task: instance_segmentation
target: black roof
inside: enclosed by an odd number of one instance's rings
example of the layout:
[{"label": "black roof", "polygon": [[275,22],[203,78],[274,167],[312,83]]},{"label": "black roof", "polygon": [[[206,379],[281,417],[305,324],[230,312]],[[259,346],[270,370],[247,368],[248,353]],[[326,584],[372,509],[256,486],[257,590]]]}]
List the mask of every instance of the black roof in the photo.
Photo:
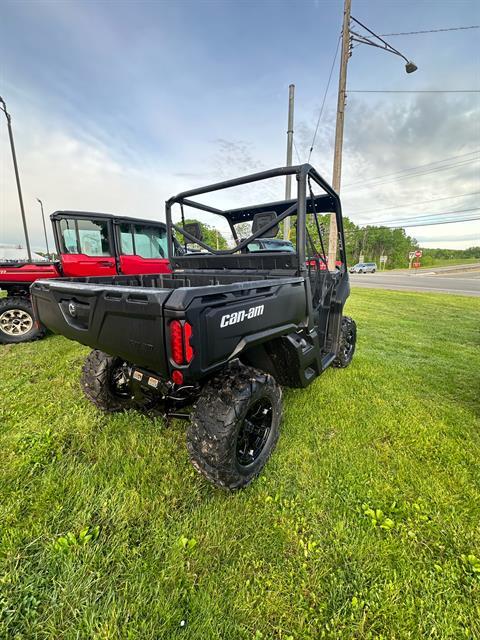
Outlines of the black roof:
[{"label": "black roof", "polygon": [[165,223],[160,221],[143,219],[106,213],[77,211],[56,211],[50,215],[50,220],[58,220],[66,218],[87,219],[110,219],[115,223],[119,224],[125,222],[130,222],[140,224],[146,224],[154,226],[166,227]]},{"label": "black roof", "polygon": [[[230,219],[233,224],[249,221],[253,220],[254,216],[258,213],[275,212],[278,217],[296,202],[296,198],[289,200],[285,200],[246,207],[237,208],[223,211],[222,214],[226,217]],[[313,202],[317,213],[327,213],[335,211],[335,201],[329,194],[322,194],[320,195],[315,195],[313,199],[309,197],[306,200],[307,213],[313,213]]]}]

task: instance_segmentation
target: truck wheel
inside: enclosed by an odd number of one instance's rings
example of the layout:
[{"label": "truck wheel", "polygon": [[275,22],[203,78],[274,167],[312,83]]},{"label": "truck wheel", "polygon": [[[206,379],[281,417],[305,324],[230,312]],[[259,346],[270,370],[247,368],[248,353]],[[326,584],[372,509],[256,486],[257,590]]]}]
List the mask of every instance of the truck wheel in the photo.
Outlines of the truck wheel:
[{"label": "truck wheel", "polygon": [[278,440],[282,411],[282,392],[272,376],[250,367],[234,362],[205,385],[193,411],[192,420],[187,432],[187,446],[193,466],[215,485],[232,490],[242,488],[251,482],[261,471],[271,454]]},{"label": "truck wheel", "polygon": [[356,346],[356,334],[357,336],[356,323],[352,318],[344,316],[342,320],[339,350],[336,357],[332,364],[335,367],[340,368],[344,368],[348,366],[352,360]]},{"label": "truck wheel", "polygon": [[46,329],[37,327],[31,303],[27,298],[19,297],[8,297],[0,300],[0,344],[10,344],[30,341],[42,338],[46,334]]},{"label": "truck wheel", "polygon": [[98,408],[106,412],[120,412],[136,406],[133,400],[131,391],[128,382],[128,371],[126,371],[127,364],[120,358],[111,356],[99,350],[93,350],[87,357],[82,368],[81,383],[85,396]]}]

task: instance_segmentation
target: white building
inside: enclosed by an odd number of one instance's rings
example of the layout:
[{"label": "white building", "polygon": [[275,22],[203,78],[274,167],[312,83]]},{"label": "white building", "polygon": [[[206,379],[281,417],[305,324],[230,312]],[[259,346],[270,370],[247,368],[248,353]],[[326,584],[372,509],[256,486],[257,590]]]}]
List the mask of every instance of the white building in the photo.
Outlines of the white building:
[{"label": "white building", "polygon": [[[0,261],[27,261],[28,257],[27,250],[19,245],[12,245],[0,244]],[[31,252],[32,261],[46,261],[48,259],[36,253]]]}]

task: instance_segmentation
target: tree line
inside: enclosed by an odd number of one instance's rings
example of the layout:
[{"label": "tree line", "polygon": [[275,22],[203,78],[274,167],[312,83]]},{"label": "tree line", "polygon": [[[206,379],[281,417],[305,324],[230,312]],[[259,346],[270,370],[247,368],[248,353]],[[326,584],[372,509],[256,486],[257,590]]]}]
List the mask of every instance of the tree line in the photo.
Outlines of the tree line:
[{"label": "tree line", "polygon": [[[376,262],[380,267],[380,256],[387,256],[386,269],[404,268],[409,266],[409,253],[420,248],[416,239],[408,235],[403,228],[393,228],[371,225],[360,227],[351,221],[347,216],[343,220],[347,259],[347,264],[352,265],[360,261],[369,262]],[[476,246],[464,250],[442,249],[422,249],[423,253],[421,261],[422,266],[429,266],[443,262],[480,259],[480,247]],[[224,235],[213,226],[200,223],[204,241],[214,248],[225,249],[232,244],[232,239],[228,240]],[[317,228],[313,215],[309,214],[307,218],[307,230],[317,251],[321,252]],[[322,232],[325,250],[328,251],[328,243],[330,219],[330,214],[318,215],[319,226]],[[251,223],[244,223],[237,226],[237,232],[240,238],[248,237],[251,232]],[[296,240],[296,226],[293,218],[290,233],[290,241],[295,244]],[[283,226],[281,223],[277,237],[283,237]],[[188,219],[185,223],[199,221]],[[183,239],[178,238],[182,245]]]}]

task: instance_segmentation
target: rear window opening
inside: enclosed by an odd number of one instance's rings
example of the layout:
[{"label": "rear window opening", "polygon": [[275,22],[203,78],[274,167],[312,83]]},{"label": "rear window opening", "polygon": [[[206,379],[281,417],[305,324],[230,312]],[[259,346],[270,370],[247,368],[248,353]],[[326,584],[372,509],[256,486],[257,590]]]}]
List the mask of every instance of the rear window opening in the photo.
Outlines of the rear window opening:
[{"label": "rear window opening", "polygon": [[[338,227],[342,225],[338,202],[331,189],[309,164],[300,167],[282,168],[185,192],[167,202],[167,221],[184,252],[184,256],[172,256],[175,268],[210,269],[214,268],[239,269],[293,270],[298,272],[306,263],[307,269],[328,269],[328,246],[331,220],[336,218]],[[300,180],[295,181],[299,190],[296,198],[288,200],[280,199],[285,187],[285,174],[303,173],[303,195],[300,199]],[[345,266],[343,236],[337,228],[338,249],[332,272]],[[238,207],[238,194],[251,203],[253,195],[258,194],[258,203]],[[277,200],[265,200],[266,196],[278,196]],[[298,215],[298,206],[303,208],[301,221]],[[301,240],[297,239],[299,228]]]}]

